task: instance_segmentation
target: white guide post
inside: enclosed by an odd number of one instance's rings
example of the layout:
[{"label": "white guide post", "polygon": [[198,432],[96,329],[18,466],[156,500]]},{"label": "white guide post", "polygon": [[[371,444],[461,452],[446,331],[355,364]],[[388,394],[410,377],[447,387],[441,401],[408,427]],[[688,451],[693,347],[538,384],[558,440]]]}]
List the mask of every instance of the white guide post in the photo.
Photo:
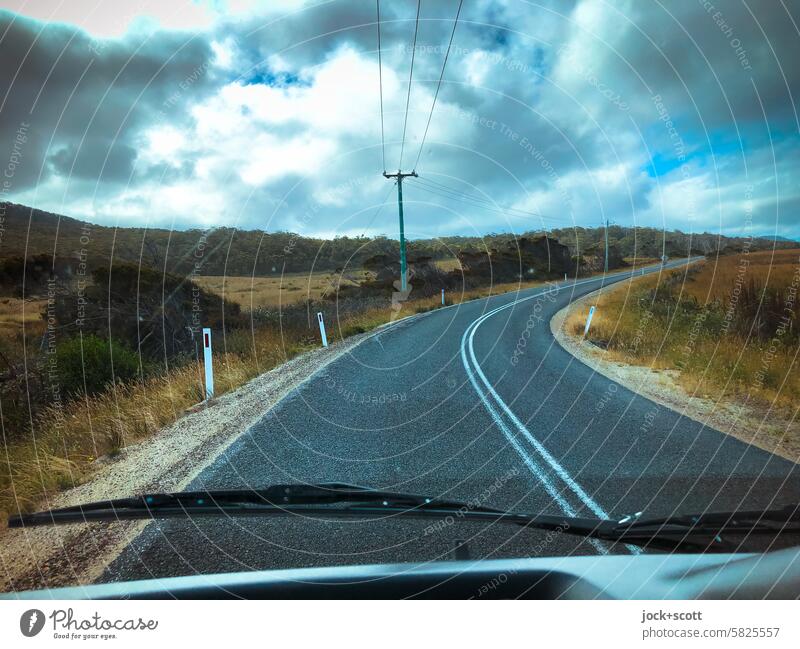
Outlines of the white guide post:
[{"label": "white guide post", "polygon": [[318,312],[317,316],[318,318],[319,325],[322,343],[323,347],[327,347],[328,343],[325,328],[322,312]]},{"label": "white guide post", "polygon": [[584,334],[584,338],[588,333],[593,315],[595,311],[595,307],[594,305],[590,307],[590,308],[585,327]]},{"label": "white guide post", "polygon": [[203,345],[204,355],[205,377],[205,396],[206,400],[213,398],[214,392],[214,385],[212,359],[211,336],[211,328],[203,328]]},{"label": "white guide post", "polygon": [[445,289],[442,289],[441,292],[441,303],[444,307],[445,303]]}]

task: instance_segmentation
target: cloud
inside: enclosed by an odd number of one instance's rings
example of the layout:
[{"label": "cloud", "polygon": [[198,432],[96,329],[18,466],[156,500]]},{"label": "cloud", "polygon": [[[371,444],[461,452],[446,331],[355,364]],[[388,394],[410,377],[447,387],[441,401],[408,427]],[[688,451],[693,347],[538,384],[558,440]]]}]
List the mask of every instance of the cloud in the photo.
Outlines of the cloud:
[{"label": "cloud", "polygon": [[[395,170],[403,147],[403,168],[418,162],[422,178],[456,189],[456,193],[409,180],[405,186],[408,231],[414,236],[516,231],[561,225],[597,225],[605,216],[619,223],[738,233],[748,230],[799,236],[796,144],[800,138],[796,106],[800,70],[793,64],[800,38],[785,7],[697,2],[658,4],[588,0],[531,4],[514,0],[466,2],[423,148],[422,141],[458,3],[423,3],[410,95],[408,89],[415,6],[382,2],[382,70],[386,167]],[[22,124],[29,124],[8,197],[73,216],[126,225],[148,223],[182,228],[205,224],[300,230],[305,234],[395,233],[394,205],[375,213],[384,200],[393,200],[391,183],[384,179],[374,4],[349,0],[331,3],[192,3],[182,19],[167,8],[144,3],[115,26],[78,3],[67,10],[44,4],[30,17],[0,12],[0,87],[9,89],[0,108],[0,145],[11,152]],[[543,215],[526,218],[519,209]]]},{"label": "cloud", "polygon": [[[156,38],[129,38],[98,45],[84,32],[71,26],[43,24],[0,11],[0,58],[4,61],[0,73],[0,88],[6,89],[0,108],[0,141],[6,148],[21,124],[28,124],[28,139],[22,153],[23,161],[13,178],[13,191],[20,192],[42,187],[47,201],[46,186],[52,177],[93,178],[98,184],[127,182],[135,163],[137,134],[166,110],[179,116],[189,98],[188,94],[169,103],[182,83],[210,58],[208,42],[191,36],[163,33]],[[209,86],[210,79],[199,79],[193,89],[193,98]]]}]

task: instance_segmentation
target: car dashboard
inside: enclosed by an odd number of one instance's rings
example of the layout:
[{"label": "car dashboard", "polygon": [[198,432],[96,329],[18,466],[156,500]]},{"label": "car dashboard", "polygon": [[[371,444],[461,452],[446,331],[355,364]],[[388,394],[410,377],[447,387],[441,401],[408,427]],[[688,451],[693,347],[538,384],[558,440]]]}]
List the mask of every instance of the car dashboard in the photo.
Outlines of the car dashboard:
[{"label": "car dashboard", "polygon": [[5,594],[0,597],[7,599],[388,599],[415,598],[442,599],[732,599],[794,599],[800,597],[800,547],[759,554],[667,554],[615,555],[458,561],[289,569],[175,577],[171,578],[99,584]]}]

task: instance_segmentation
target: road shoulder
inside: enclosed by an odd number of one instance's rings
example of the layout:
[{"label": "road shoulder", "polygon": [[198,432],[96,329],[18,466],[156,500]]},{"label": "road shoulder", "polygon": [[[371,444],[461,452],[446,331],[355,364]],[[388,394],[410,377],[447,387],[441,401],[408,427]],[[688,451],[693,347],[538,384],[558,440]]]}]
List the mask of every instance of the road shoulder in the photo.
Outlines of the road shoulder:
[{"label": "road shoulder", "polygon": [[631,365],[608,359],[606,351],[564,330],[564,322],[571,313],[593,304],[600,292],[614,290],[620,287],[612,285],[584,296],[561,309],[551,320],[550,325],[552,334],[560,346],[582,363],[633,392],[700,423],[794,462],[800,462],[800,438],[797,421],[783,418],[766,409],[743,405],[732,400],[714,400],[687,393],[678,383],[679,372],[675,370],[659,370],[644,366]]},{"label": "road shoulder", "polygon": [[[94,475],[87,482],[51,497],[42,507],[53,508],[72,506],[93,501],[127,497],[135,494],[183,490],[242,434],[266,414],[287,395],[332,362],[340,358],[377,332],[373,331],[351,337],[330,346],[306,352],[253,379],[243,386],[214,400],[191,408],[173,424],[140,443],[128,447],[115,457],[98,458]],[[0,530],[0,591],[16,591],[90,583],[100,576],[105,568],[147,525],[147,521],[128,521],[102,525],[70,525]]]}]

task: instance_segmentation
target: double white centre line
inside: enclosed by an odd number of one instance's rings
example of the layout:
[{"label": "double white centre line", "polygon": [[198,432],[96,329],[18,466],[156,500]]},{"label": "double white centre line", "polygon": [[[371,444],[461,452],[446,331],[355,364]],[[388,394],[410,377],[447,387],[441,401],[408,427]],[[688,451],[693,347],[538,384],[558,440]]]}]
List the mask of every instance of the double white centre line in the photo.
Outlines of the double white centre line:
[{"label": "double white centre line", "polygon": [[[470,381],[493,420],[528,468],[567,516],[575,516],[576,512],[565,496],[566,489],[572,493],[596,516],[603,519],[608,519],[609,515],[583,488],[520,420],[498,394],[485,375],[476,357],[474,349],[474,337],[481,324],[498,313],[532,299],[543,296],[546,291],[541,291],[489,311],[478,318],[469,325],[462,336],[460,350],[463,365]],[[594,539],[590,539],[591,544],[601,553],[607,553],[606,545]],[[570,288],[592,282],[603,281],[593,278],[566,285]],[[544,467],[549,467],[553,475],[562,482],[566,488],[559,488]],[[627,545],[628,549],[633,553],[637,554],[641,552],[639,547]],[[512,427],[529,443],[529,447],[522,443]],[[627,272],[604,278],[606,279],[629,275]]]}]

